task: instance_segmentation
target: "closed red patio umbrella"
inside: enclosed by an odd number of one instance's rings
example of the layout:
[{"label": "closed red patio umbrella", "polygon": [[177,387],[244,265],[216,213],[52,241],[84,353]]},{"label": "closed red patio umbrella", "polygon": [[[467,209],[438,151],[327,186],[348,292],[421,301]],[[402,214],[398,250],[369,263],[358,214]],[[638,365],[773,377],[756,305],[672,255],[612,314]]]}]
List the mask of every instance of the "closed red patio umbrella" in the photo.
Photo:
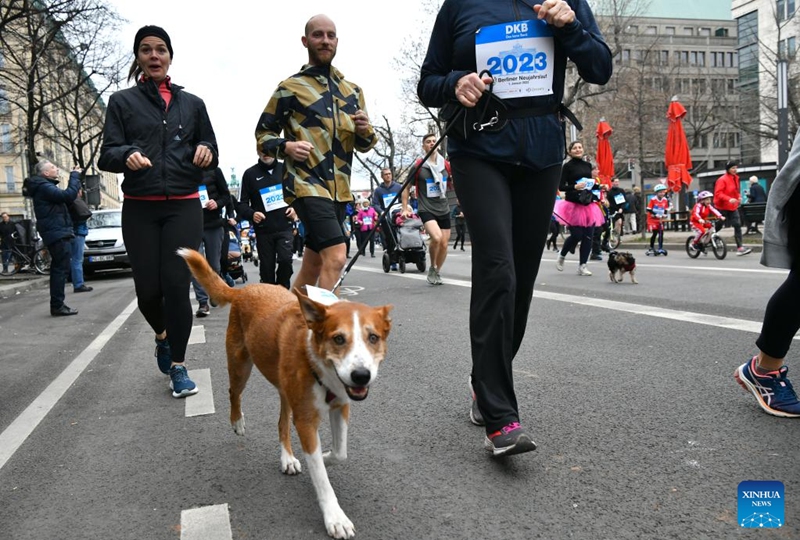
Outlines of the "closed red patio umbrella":
[{"label": "closed red patio umbrella", "polygon": [[681,120],[686,116],[687,112],[677,99],[673,98],[666,113],[669,121],[665,154],[665,163],[667,167],[667,186],[674,192],[680,191],[682,184],[688,186],[692,180],[688,171],[693,167],[688,144]]},{"label": "closed red patio umbrella", "polygon": [[613,132],[611,126],[602,117],[596,129],[597,145],[597,152],[596,159],[600,183],[610,186],[611,181],[615,174],[612,151],[609,139]]}]

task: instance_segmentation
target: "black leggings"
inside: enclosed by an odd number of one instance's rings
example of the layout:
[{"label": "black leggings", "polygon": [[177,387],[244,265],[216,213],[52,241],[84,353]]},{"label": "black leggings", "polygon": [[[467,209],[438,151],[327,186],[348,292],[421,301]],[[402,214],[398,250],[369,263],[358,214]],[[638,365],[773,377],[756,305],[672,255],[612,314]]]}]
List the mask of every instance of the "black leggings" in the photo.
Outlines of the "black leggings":
[{"label": "black leggings", "polygon": [[592,226],[588,227],[570,226],[570,236],[565,240],[560,253],[561,257],[566,257],[567,253],[574,253],[575,248],[580,242],[579,261],[579,265],[587,264],[592,248],[594,231],[596,227]]},{"label": "black leggings", "polygon": [[464,212],[472,244],[472,282],[470,308],[470,334],[472,357],[472,380],[479,408],[486,422],[487,432],[495,431],[508,424],[519,420],[517,401],[513,383],[512,362],[521,344],[525,331],[535,282],[541,259],[561,173],[560,164],[538,172],[524,167],[482,160],[466,156],[458,156],[451,159],[456,191]]},{"label": "black leggings", "polygon": [[164,201],[146,201],[126,199],[122,212],[122,227],[123,237],[132,268],[139,309],[157,335],[166,329],[174,362],[183,362],[192,325],[192,308],[189,294],[190,274],[187,264],[176,252],[179,247],[199,248],[203,232],[203,217],[199,199],[172,199]]}]

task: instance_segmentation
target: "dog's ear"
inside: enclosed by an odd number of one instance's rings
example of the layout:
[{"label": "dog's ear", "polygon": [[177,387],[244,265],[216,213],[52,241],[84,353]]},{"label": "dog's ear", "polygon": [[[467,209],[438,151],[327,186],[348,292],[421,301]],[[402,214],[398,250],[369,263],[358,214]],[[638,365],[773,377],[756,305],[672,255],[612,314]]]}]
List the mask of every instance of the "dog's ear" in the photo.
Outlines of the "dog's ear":
[{"label": "dog's ear", "polygon": [[393,305],[389,304],[391,305],[386,305],[376,308],[381,314],[381,316],[385,323],[385,330],[388,335],[391,328],[391,323],[392,319],[389,313],[393,308]]},{"label": "dog's ear", "polygon": [[298,289],[294,287],[293,293],[297,296],[302,314],[310,327],[312,324],[321,322],[324,320],[326,311],[326,306],[315,301],[309,298]]}]

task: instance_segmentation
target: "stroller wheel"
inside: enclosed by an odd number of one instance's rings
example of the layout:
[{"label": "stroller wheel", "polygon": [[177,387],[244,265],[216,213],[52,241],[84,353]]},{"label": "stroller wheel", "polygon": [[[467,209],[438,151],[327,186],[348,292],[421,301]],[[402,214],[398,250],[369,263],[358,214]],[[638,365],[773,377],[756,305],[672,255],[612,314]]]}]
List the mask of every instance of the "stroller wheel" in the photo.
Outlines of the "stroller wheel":
[{"label": "stroller wheel", "polygon": [[389,273],[390,271],[391,266],[391,262],[389,254],[387,251],[384,251],[382,258],[382,264],[383,270],[385,273]]},{"label": "stroller wheel", "polygon": [[400,274],[404,274],[406,270],[406,263],[405,258],[401,257],[398,262]]}]

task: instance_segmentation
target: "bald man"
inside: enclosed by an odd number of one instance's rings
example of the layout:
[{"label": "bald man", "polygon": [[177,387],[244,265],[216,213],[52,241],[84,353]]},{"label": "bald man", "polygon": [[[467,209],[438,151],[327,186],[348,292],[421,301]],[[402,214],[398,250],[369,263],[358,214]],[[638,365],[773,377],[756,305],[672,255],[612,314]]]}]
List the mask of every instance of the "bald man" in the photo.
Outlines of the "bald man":
[{"label": "bald man", "polygon": [[273,94],[260,118],[256,129],[257,151],[284,161],[283,185],[284,200],[294,208],[306,231],[305,244],[307,249],[300,270],[296,276],[294,286],[314,285],[330,290],[337,282],[346,262],[346,238],[342,225],[345,219],[345,206],[354,199],[349,188],[354,151],[366,152],[376,145],[377,138],[367,116],[363,91],[331,65],[337,51],[338,41],[335,24],[326,15],[316,15],[307,22],[301,41],[308,54],[308,63],[298,73],[283,81]]}]

